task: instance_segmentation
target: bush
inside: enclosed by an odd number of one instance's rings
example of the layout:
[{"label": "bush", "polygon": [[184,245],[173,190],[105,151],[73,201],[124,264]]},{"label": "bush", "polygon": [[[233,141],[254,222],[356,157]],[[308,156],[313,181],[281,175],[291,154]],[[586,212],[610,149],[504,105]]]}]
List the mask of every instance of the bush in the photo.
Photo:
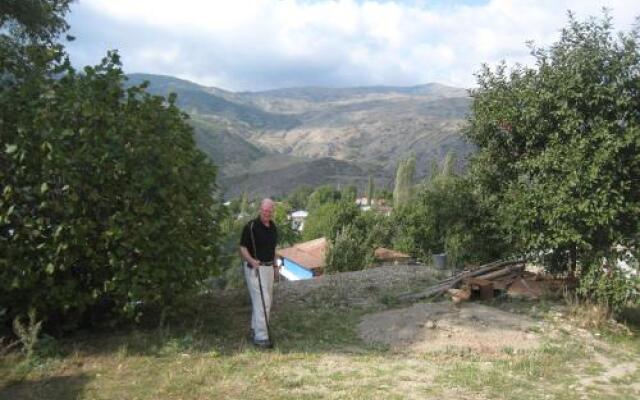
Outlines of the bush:
[{"label": "bush", "polygon": [[341,199],[341,192],[335,189],[329,185],[324,185],[315,189],[308,197],[306,204],[307,209],[309,212],[313,212],[325,204],[339,202]]},{"label": "bush", "polygon": [[601,263],[593,263],[581,274],[578,292],[582,297],[601,305],[605,305],[612,311],[617,314],[625,307],[633,305],[640,305],[640,278],[636,275],[626,274],[618,268],[609,266],[603,267]]},{"label": "bush", "polygon": [[505,252],[506,246],[493,215],[477,198],[470,183],[466,178],[442,175],[421,186],[416,195],[414,201],[394,211],[392,227],[394,233],[391,241],[393,248],[410,254],[429,262],[430,254],[450,252],[450,263],[455,266],[468,262],[484,262],[498,258]]},{"label": "bush", "polygon": [[329,247],[326,257],[325,270],[328,273],[360,270],[373,263],[373,251],[366,244],[361,235],[361,232],[353,225],[350,224],[345,226],[339,231],[334,240]]},{"label": "bush", "polygon": [[339,231],[345,226],[352,223],[360,213],[358,206],[351,202],[328,202],[311,211],[305,222],[303,233],[303,240],[307,241],[322,237],[326,237],[330,241],[334,240]]},{"label": "bush", "polygon": [[218,206],[214,197],[216,170],[196,148],[191,128],[186,122],[186,116],[175,105],[175,97],[166,98],[148,95],[143,85],[123,89],[124,76],[116,53],[110,53],[97,67],[87,67],[79,75],[58,52],[58,63],[50,59],[43,64],[38,60],[30,60],[37,68],[28,63],[12,69],[10,63],[0,63],[5,83],[0,90],[0,115],[3,145],[0,151],[0,301],[6,309],[4,324],[33,309],[51,325],[70,330],[88,316],[116,318],[137,316],[141,306],[169,305],[178,294],[197,287],[198,282],[211,275],[216,267],[218,230],[217,223]]},{"label": "bush", "polygon": [[273,219],[278,229],[278,245],[282,247],[290,246],[299,241],[300,237],[300,234],[292,228],[291,222],[289,219],[289,214],[293,211],[291,205],[286,202],[278,202],[275,207]]},{"label": "bush", "polygon": [[221,286],[231,288],[238,288],[244,285],[244,277],[240,263],[240,259],[238,251],[241,233],[244,226],[250,217],[248,216],[244,218],[238,219],[235,214],[227,208],[220,220],[220,237],[219,244],[221,275],[218,279]]}]

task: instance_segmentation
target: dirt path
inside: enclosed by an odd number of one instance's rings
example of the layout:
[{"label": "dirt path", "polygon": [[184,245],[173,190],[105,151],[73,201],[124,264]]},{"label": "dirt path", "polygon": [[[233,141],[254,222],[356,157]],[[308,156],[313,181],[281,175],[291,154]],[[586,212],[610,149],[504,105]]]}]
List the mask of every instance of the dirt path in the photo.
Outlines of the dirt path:
[{"label": "dirt path", "polygon": [[[601,353],[597,352],[593,354],[593,361],[597,363],[603,370],[596,376],[581,376],[575,389],[580,392],[584,392],[590,390],[612,396],[617,394],[621,384],[619,381],[623,380],[636,373],[639,367],[638,361],[631,361],[621,362],[617,359],[613,358]],[[627,389],[633,392],[640,394],[640,382],[635,381],[628,384]],[[586,392],[583,398],[587,398]]]}]

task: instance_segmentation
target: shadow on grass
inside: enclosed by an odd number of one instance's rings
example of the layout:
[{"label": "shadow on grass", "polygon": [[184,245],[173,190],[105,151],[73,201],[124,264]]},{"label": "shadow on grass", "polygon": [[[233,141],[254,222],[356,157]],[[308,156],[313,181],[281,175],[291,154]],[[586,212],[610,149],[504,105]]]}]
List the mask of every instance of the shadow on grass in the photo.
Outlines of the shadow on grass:
[{"label": "shadow on grass", "polygon": [[22,400],[33,399],[73,399],[80,398],[85,386],[91,379],[83,373],[78,375],[58,376],[50,377],[37,380],[25,380],[8,384],[0,387],[0,399]]},{"label": "shadow on grass", "polygon": [[[139,327],[106,332],[86,332],[66,339],[63,345],[67,354],[75,352],[88,356],[110,354],[161,357],[170,357],[178,354],[230,356],[254,347],[248,337],[251,313],[250,303],[246,291],[239,290],[200,296],[166,319],[164,326],[160,327],[149,324],[145,327]],[[370,310],[356,307],[337,306],[317,299],[309,303],[274,304],[272,316],[272,335],[278,352],[284,353],[301,352],[310,353],[331,352],[360,353],[380,350],[363,344],[357,336],[356,327],[360,316]]]},{"label": "shadow on grass", "polygon": [[623,309],[621,314],[622,320],[626,322],[630,328],[640,333],[640,306],[636,306],[634,307],[627,307]]}]

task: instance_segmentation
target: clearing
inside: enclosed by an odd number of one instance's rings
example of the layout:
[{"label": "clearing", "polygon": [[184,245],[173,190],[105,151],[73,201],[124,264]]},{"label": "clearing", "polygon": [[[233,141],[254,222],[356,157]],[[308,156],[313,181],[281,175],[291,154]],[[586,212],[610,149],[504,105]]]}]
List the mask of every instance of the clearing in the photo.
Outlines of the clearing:
[{"label": "clearing", "polygon": [[170,316],[164,325],[147,323],[142,327],[98,333],[80,333],[71,338],[45,344],[46,353],[27,361],[21,354],[11,353],[0,360],[0,399],[366,399],[377,398],[402,399],[636,399],[640,397],[640,341],[638,331],[612,323],[602,331],[586,330],[572,316],[571,308],[562,299],[547,297],[534,301],[495,299],[489,302],[465,302],[456,306],[449,301],[400,303],[397,295],[422,289],[442,278],[425,266],[411,265],[386,267],[325,277],[312,282],[282,282],[277,284],[272,326],[277,344],[275,351],[256,351],[247,340],[250,307],[244,290],[212,291],[186,303],[180,313]]}]

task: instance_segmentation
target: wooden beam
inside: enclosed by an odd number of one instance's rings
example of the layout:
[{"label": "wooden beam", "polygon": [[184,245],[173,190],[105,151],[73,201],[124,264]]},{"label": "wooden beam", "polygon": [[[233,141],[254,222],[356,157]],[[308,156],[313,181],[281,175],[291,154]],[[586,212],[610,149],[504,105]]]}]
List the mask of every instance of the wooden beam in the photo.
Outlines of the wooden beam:
[{"label": "wooden beam", "polygon": [[420,292],[416,293],[406,293],[398,296],[398,301],[415,301],[445,293],[449,289],[453,288],[465,279],[467,279],[482,275],[514,264],[521,264],[524,262],[519,260],[517,261],[498,261],[483,265],[472,270],[462,272],[454,276],[444,280],[435,285],[431,286]]}]

